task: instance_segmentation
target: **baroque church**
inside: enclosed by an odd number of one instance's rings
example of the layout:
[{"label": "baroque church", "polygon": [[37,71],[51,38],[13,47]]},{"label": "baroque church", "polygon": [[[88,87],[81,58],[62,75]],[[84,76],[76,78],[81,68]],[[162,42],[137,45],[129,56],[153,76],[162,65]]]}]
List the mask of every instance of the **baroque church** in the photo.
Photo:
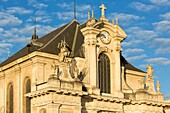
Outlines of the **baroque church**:
[{"label": "baroque church", "polygon": [[101,9],[101,16],[98,20],[94,17],[94,13],[92,10],[92,15],[88,14],[88,20],[81,25],[76,19],[51,32],[40,38],[36,35],[36,28],[29,44],[0,64],[0,113],[168,113],[166,108],[170,107],[170,103],[166,102],[163,95],[160,91],[160,85],[159,81],[154,81],[153,76],[154,72],[150,63],[146,68],[146,72],[137,68],[128,62],[122,54],[121,42],[126,39],[127,36],[123,29],[118,25],[118,18],[115,23],[113,22],[109,22],[105,15],[106,8],[103,3],[100,7]]}]

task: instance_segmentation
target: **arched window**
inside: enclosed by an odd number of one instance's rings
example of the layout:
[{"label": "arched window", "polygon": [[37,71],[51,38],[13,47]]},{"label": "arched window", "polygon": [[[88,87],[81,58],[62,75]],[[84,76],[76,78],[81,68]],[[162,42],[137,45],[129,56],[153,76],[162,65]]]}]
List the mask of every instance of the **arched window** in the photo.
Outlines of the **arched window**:
[{"label": "arched window", "polygon": [[109,58],[106,54],[102,53],[99,55],[98,66],[98,86],[100,89],[101,93],[110,93],[110,60]]},{"label": "arched window", "polygon": [[12,83],[9,83],[7,90],[7,113],[13,113],[13,109],[14,107],[13,106],[14,97],[13,93],[14,95],[13,91],[13,87]]},{"label": "arched window", "polygon": [[30,113],[31,111],[31,102],[30,98],[26,97],[25,98],[25,94],[32,92],[31,91],[31,80],[27,77],[24,82],[23,91],[23,107],[24,113]]},{"label": "arched window", "polygon": [[46,109],[44,108],[43,107],[40,111],[40,113],[46,113]]}]

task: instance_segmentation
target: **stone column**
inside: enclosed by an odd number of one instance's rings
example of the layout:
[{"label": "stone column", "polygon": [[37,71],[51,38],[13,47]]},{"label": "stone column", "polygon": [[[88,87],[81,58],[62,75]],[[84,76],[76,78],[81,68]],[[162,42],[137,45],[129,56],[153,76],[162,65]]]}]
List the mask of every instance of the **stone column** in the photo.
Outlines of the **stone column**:
[{"label": "stone column", "polygon": [[121,72],[121,68],[120,59],[121,45],[120,46],[121,39],[120,41],[119,37],[113,37],[115,38],[114,42],[115,50],[114,54],[115,60],[115,64],[114,68],[115,66],[114,79],[114,94],[113,92],[114,96],[122,98],[123,97],[123,93],[121,92],[122,90],[122,86],[120,85],[122,85],[121,81],[122,83]]},{"label": "stone column", "polygon": [[88,73],[87,76],[88,76],[90,81],[89,81],[91,86],[94,87],[96,87],[96,82],[97,72],[96,68],[97,70],[97,60],[96,56],[97,58],[96,45],[96,38],[97,36],[100,32],[101,31],[92,27],[86,27],[82,29],[81,32],[82,32],[84,36],[85,48],[85,57],[87,64],[88,69]]}]

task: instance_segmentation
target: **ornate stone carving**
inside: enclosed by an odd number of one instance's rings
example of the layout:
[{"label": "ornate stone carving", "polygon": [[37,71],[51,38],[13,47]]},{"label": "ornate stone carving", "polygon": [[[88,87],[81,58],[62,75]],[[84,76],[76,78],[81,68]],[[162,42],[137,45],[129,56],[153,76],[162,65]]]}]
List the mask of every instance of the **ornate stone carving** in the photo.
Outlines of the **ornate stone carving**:
[{"label": "ornate stone carving", "polygon": [[152,69],[152,65],[150,63],[147,67],[147,74],[146,79],[153,79],[153,76],[154,70]]},{"label": "ornate stone carving", "polygon": [[61,43],[58,44],[58,48],[60,49],[59,57],[59,61],[62,62],[67,62],[66,56],[67,58],[70,54],[70,52],[68,48],[68,44],[64,41],[66,40],[62,41],[64,40],[61,40]]},{"label": "ornate stone carving", "polygon": [[160,81],[158,80],[156,84],[157,93],[158,92],[160,92]]}]

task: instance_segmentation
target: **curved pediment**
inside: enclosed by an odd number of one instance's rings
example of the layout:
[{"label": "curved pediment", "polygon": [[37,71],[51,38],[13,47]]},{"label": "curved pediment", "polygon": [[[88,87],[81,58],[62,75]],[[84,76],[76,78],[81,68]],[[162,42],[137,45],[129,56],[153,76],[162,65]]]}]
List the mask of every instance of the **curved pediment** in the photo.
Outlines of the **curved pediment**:
[{"label": "curved pediment", "polygon": [[123,40],[127,37],[127,35],[123,29],[117,24],[113,24],[107,21],[100,21],[96,22],[93,26],[95,28],[103,30],[108,31],[113,38],[116,37],[120,37],[122,41]]}]

